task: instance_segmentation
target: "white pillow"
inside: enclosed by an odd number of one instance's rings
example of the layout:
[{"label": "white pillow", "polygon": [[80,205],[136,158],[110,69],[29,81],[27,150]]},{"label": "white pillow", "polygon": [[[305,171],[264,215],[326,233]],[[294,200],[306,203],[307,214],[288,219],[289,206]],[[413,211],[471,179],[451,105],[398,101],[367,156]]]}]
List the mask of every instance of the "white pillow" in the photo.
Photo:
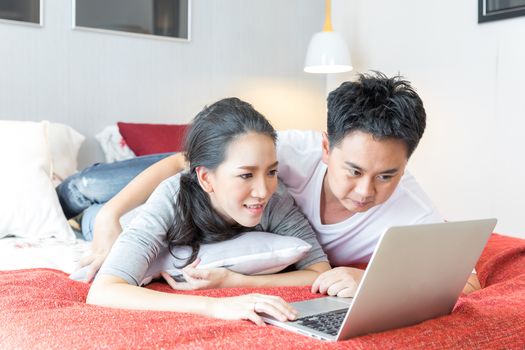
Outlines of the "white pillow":
[{"label": "white pillow", "polygon": [[0,174],[0,238],[9,235],[23,237],[40,238],[53,236],[61,240],[68,241],[74,239],[74,234],[67,222],[61,208],[54,188],[52,184],[50,171],[51,165],[50,149],[47,137],[48,122],[0,121],[0,163],[2,167]]},{"label": "white pillow", "polygon": [[[284,236],[263,232],[247,232],[233,239],[217,243],[201,245],[199,256],[201,261],[198,267],[204,269],[208,268],[225,267],[233,271],[246,275],[269,274],[278,272],[302,259],[311,248],[311,245],[296,237]],[[147,271],[141,285],[150,283],[152,279],[160,276],[160,272],[165,271],[175,277],[181,276],[181,270],[175,266],[183,266],[191,254],[191,247],[182,246],[174,249],[175,255],[183,260],[175,259],[167,249],[163,250]],[[84,281],[88,266],[70,275],[70,278]]]},{"label": "white pillow", "polygon": [[[247,232],[233,239],[217,243],[202,245],[198,255],[201,261],[197,268],[205,269],[210,268],[225,267],[233,271],[247,275],[270,274],[278,272],[302,259],[312,246],[297,237],[285,236],[264,232]],[[141,284],[148,284],[152,279],[160,276],[160,272],[164,271],[175,277],[182,276],[181,270],[175,266],[183,266],[191,254],[191,248],[183,246],[174,249],[174,254],[183,260],[175,259],[167,249],[161,252],[153,264],[149,268]]]},{"label": "white pillow", "polygon": [[79,150],[85,138],[85,137],[72,128],[66,125],[58,123],[49,123],[48,138],[50,146],[52,165],[53,178],[60,181],[73,174],[77,171],[77,159]]}]

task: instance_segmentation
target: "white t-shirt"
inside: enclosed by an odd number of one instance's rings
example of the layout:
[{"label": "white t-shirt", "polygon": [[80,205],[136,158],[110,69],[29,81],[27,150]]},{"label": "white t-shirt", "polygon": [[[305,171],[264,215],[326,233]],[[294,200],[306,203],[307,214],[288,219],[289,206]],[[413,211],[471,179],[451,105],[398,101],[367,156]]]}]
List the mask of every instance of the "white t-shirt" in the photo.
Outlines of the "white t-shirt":
[{"label": "white t-shirt", "polygon": [[320,203],[322,184],[327,168],[326,164],[322,162],[322,133],[313,131],[290,130],[278,132],[277,153],[279,163],[278,170],[280,179],[287,185],[289,192],[310,222],[332,266],[347,266],[354,263],[368,262],[382,233],[392,226],[419,224],[443,221],[441,217],[430,200],[417,183],[414,177],[406,171],[392,196],[385,202],[362,213],[357,213],[342,222],[326,225],[321,223],[320,212]]}]

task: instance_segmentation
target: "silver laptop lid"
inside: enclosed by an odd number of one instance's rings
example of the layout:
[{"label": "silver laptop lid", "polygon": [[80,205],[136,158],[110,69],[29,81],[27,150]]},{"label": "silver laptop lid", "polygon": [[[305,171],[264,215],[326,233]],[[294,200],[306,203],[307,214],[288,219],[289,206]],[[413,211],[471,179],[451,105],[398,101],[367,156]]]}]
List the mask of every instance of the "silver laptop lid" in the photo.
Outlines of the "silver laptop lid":
[{"label": "silver laptop lid", "polygon": [[392,227],[383,234],[375,250],[338,335],[337,340],[347,339],[354,336],[411,325],[429,319],[450,313],[456,302],[486,243],[496,224],[496,219],[478,220],[396,227]]}]

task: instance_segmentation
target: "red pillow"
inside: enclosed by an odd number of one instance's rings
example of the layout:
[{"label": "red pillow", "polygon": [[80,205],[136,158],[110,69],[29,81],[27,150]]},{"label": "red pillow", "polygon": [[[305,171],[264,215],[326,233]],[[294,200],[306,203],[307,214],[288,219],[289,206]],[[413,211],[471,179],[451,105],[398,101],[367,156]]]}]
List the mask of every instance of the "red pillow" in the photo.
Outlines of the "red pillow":
[{"label": "red pillow", "polygon": [[117,124],[121,135],[131,150],[138,156],[161,153],[174,152],[178,152],[183,150],[185,133],[188,127],[187,124],[176,125],[160,124],[150,124],[130,123],[118,122]]}]

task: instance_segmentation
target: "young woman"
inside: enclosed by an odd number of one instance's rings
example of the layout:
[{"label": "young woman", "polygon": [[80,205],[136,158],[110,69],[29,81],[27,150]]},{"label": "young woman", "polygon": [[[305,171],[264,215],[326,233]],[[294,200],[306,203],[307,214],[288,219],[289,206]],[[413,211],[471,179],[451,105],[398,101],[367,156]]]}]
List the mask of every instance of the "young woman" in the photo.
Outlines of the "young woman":
[{"label": "young woman", "polygon": [[[214,298],[158,292],[137,286],[162,247],[171,249],[180,245],[191,246],[193,251],[185,275],[198,288],[250,286],[306,285],[312,283],[320,273],[330,269],[326,256],[320,247],[308,222],[295,206],[292,199],[278,182],[275,146],[276,134],[269,122],[250,105],[236,98],[229,98],[217,102],[206,108],[196,116],[188,133],[185,147],[189,170],[163,181],[118,238],[102,266],[89,291],[87,303],[112,307],[189,312],[225,319],[249,319],[258,324],[263,324],[257,312],[264,312],[284,321],[295,318],[295,311],[279,297],[253,294],[230,298]],[[253,230],[271,232],[283,235],[292,235],[302,239],[312,245],[312,250],[295,266],[300,270],[273,275],[245,276],[223,268],[198,270],[196,257],[201,244],[224,241],[244,232]],[[169,276],[163,275],[173,287],[177,284]]]}]

